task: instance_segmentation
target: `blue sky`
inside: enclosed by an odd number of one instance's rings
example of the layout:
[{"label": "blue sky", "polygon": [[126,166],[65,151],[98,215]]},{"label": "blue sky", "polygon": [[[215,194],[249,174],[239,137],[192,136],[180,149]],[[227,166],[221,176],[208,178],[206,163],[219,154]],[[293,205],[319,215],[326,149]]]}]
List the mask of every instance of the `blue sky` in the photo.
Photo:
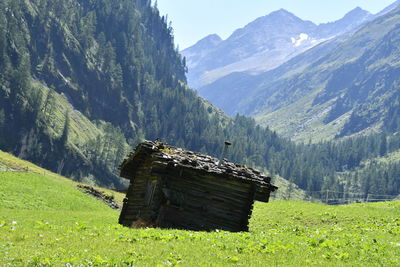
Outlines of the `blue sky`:
[{"label": "blue sky", "polygon": [[202,38],[209,34],[216,33],[224,39],[228,37],[234,30],[242,27],[257,18],[268,14],[273,11],[283,8],[293,13],[304,20],[309,20],[315,23],[321,23],[333,21],[341,18],[349,11],[358,6],[372,13],[378,12],[396,0],[158,0],[158,7],[163,15],[168,14],[168,20],[172,21],[172,25],[174,29],[175,42],[182,49],[192,45]]}]

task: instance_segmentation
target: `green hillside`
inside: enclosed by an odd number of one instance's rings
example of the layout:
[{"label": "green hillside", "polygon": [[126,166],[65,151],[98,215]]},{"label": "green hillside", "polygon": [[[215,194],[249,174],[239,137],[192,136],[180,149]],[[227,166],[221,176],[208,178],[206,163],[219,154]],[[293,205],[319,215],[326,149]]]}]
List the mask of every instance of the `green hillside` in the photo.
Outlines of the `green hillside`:
[{"label": "green hillside", "polygon": [[289,149],[285,141],[269,130],[257,127],[252,120],[242,117],[232,119],[200,97],[186,85],[186,68],[185,61],[178,52],[174,44],[173,31],[165,17],[161,17],[156,7],[148,0],[101,0],[97,1],[67,0],[50,1],[46,0],[5,0],[0,3],[0,149],[73,179],[112,188],[123,188],[127,185],[118,176],[118,166],[126,155],[143,139],[154,140],[158,138],[173,145],[218,156],[221,152],[224,141],[229,140],[233,143],[228,156],[229,160],[252,165],[265,166],[266,147],[277,147],[276,150]]},{"label": "green hillside", "polygon": [[28,174],[1,172],[0,196],[0,265],[21,266],[25,265],[38,266],[49,265],[53,266],[78,265],[109,266],[122,265],[151,266],[263,266],[270,264],[282,266],[319,265],[335,266],[342,265],[365,265],[398,266],[400,262],[400,202],[395,202],[341,206],[327,206],[320,204],[280,201],[269,203],[256,203],[250,225],[250,233],[233,233],[218,231],[208,233],[176,230],[146,229],[133,229],[125,228],[117,224],[119,213],[73,188],[70,183],[38,174]]},{"label": "green hillside", "polygon": [[[317,265],[374,265],[395,266],[400,263],[400,202],[394,202],[340,206],[328,206],[321,204],[287,201],[273,201],[269,203],[256,203],[250,223],[250,233],[232,233],[221,231],[210,232],[152,229],[133,229],[125,228],[117,224],[119,213],[97,200],[76,189],[77,183],[29,163],[20,160],[7,153],[0,153],[0,161],[2,166],[13,172],[0,171],[0,265],[23,266],[27,265],[38,266],[49,265],[53,266],[78,265],[110,266],[119,265],[152,266],[263,266],[270,263],[282,266]],[[120,203],[124,195],[111,191]],[[27,167],[34,173],[14,172]]]},{"label": "green hillside", "polygon": [[28,210],[35,211],[39,210],[58,211],[109,211],[108,207],[95,199],[88,196],[78,190],[70,183],[41,174],[29,173],[16,173],[0,173],[1,181],[0,189],[1,195],[0,200],[2,209],[16,210]]},{"label": "green hillside", "polygon": [[[1,200],[8,204],[10,208],[24,207],[28,204],[32,209],[41,208],[46,202],[49,209],[54,209],[54,205],[62,206],[67,205],[73,205],[78,206],[81,200],[96,204],[95,206],[99,205],[98,201],[91,198],[83,197],[81,192],[77,190],[77,186],[84,183],[74,181],[36,165],[30,162],[22,160],[10,154],[0,150],[0,175],[2,183],[0,189]],[[109,189],[94,187],[96,189],[103,192],[108,195],[113,197],[118,204],[122,205],[124,194]],[[59,195],[59,192],[69,192],[64,195]],[[6,195],[14,200],[11,201],[5,198]],[[34,196],[31,201],[25,197]],[[102,204],[100,206],[104,208],[106,206]],[[34,202],[38,199],[38,203]]]},{"label": "green hillside", "polygon": [[[355,193],[346,185],[350,182],[341,178],[337,173],[352,172],[364,161],[388,154],[400,149],[400,139],[395,136],[384,136],[376,135],[337,143],[309,144],[296,144],[266,127],[261,127],[253,120],[240,115],[230,118],[196,94],[185,83],[186,63],[175,47],[172,30],[167,21],[149,0],[100,0],[96,1],[68,0],[7,0],[0,2],[0,149],[8,152],[77,181],[117,189],[127,188],[126,181],[119,178],[118,166],[126,155],[143,139],[153,140],[157,138],[172,145],[216,156],[220,156],[224,142],[229,140],[232,144],[225,157],[231,161],[264,169],[266,173],[284,178],[298,186],[297,198],[304,198],[305,192],[333,190],[343,193]],[[385,174],[382,168],[370,180],[359,177],[358,184],[362,194],[398,194],[400,190],[400,166],[394,163]],[[325,103],[311,107],[312,98],[303,93],[309,88],[301,83],[328,80],[320,76],[314,80],[301,76],[305,61],[301,60],[284,76],[290,80],[293,75],[300,75],[292,87],[297,90],[288,101],[296,100],[303,96],[309,98],[292,108],[297,109],[303,106],[312,113],[318,113],[318,122],[309,124],[314,126],[323,120],[329,105]],[[396,11],[376,23],[388,31],[376,33],[382,37],[395,28],[391,23],[398,20]],[[279,123],[290,132],[300,120],[281,115]],[[324,67],[334,65],[336,52],[325,61],[334,63],[324,65],[312,64],[306,66],[324,72]],[[366,51],[372,49],[370,42],[362,42],[368,35],[360,31],[358,43],[365,44]],[[316,130],[317,135],[334,134],[340,127],[328,131]],[[349,53],[343,63],[347,65],[352,57],[361,55]],[[388,114],[397,114],[397,105],[392,105]],[[324,99],[319,90],[312,93],[315,98]],[[397,121],[388,121],[387,125],[393,128]],[[396,35],[392,34],[388,40],[396,42]],[[312,58],[316,61],[323,60],[314,53]],[[391,45],[388,51],[393,52],[396,46]],[[256,100],[266,99],[261,94]],[[385,98],[390,99],[390,94],[384,94]],[[291,185],[281,179],[283,185]],[[381,179],[382,172],[387,178]],[[342,45],[350,45],[346,40]],[[321,49],[326,52],[325,44]]]}]

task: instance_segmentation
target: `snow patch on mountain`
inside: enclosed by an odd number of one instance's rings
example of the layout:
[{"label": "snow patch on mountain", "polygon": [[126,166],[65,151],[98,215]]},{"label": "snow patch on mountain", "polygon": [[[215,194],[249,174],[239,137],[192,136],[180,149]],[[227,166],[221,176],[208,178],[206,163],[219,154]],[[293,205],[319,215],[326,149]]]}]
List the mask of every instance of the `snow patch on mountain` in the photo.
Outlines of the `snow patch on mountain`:
[{"label": "snow patch on mountain", "polygon": [[291,37],[291,41],[294,47],[299,47],[303,45],[315,45],[319,43],[320,41],[316,39],[311,37],[308,34],[304,33],[300,33],[298,37],[299,38]]},{"label": "snow patch on mountain", "polygon": [[326,40],[342,34],[354,30],[366,21],[370,19],[372,15],[368,12],[360,8],[356,8],[347,14],[341,19],[334,22],[316,25],[312,22],[303,20],[288,11],[282,9],[259,18],[248,24],[242,28],[237,30],[225,40],[216,35],[209,36],[200,41],[193,46],[182,51],[182,53],[185,57],[189,70],[187,77],[190,86],[197,89],[212,83],[218,79],[235,72],[245,72],[255,74],[267,71],[277,67],[297,55]]}]

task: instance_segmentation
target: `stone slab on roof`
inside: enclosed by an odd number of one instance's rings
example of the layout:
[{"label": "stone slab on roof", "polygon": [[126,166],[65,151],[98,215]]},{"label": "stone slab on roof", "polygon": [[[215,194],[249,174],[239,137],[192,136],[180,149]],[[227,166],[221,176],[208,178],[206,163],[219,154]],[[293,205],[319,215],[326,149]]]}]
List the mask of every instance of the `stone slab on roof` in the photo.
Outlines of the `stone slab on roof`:
[{"label": "stone slab on roof", "polygon": [[159,142],[146,141],[141,143],[136,147],[135,151],[128,156],[120,166],[121,172],[121,176],[129,179],[137,167],[148,158],[152,158],[157,165],[172,168],[183,168],[188,169],[212,176],[215,176],[227,179],[232,179],[239,180],[245,183],[255,184],[259,186],[268,187],[271,191],[275,191],[276,187],[270,184],[270,178],[265,176],[259,171],[249,167],[224,160],[219,167],[219,159],[207,155],[182,149]]}]

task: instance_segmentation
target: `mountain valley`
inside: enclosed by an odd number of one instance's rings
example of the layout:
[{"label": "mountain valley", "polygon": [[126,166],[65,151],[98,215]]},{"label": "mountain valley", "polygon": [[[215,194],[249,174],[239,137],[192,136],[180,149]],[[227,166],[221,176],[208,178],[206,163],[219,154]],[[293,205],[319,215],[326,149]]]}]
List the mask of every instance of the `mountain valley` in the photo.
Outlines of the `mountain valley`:
[{"label": "mountain valley", "polygon": [[[253,21],[224,40],[216,34],[210,35],[184,51],[179,51],[171,22],[158,8],[158,2],[150,0],[1,0],[0,5],[0,266],[340,266],[400,266],[400,0],[375,15],[357,7],[337,21],[316,25],[282,9]],[[228,224],[244,210],[251,211],[236,223],[250,226],[246,232],[229,232],[219,228],[211,231],[194,231],[187,229],[160,228],[160,216],[176,221],[186,218],[198,224],[199,216],[211,216]],[[137,154],[132,153],[143,140],[157,141]],[[134,219],[122,227],[120,218],[124,213]],[[265,190],[270,182],[279,189],[271,194]],[[259,177],[256,188],[248,169]],[[255,198],[264,201],[267,193],[270,203],[254,202]],[[193,172],[184,171],[189,165]],[[215,202],[224,209],[216,209]]]},{"label": "mountain valley", "polygon": [[[253,116],[261,125],[268,126],[282,134],[295,140],[304,141],[311,139],[315,142],[362,133],[377,132],[384,129],[392,132],[396,131],[397,124],[396,119],[391,119],[396,112],[397,94],[397,67],[398,57],[396,35],[399,9],[395,9],[388,14],[377,17],[354,32],[349,32],[321,43],[293,58],[275,69],[255,75],[244,72],[233,73],[199,89],[200,94],[232,116],[238,113]],[[376,101],[378,94],[380,98]]]},{"label": "mountain valley", "polygon": [[[159,139],[172,145],[218,157],[226,140],[233,142],[225,157],[231,161],[258,168],[290,188],[293,183],[307,195],[318,198],[321,191],[333,189],[341,194],[359,192],[364,200],[371,194],[396,196],[400,190],[400,165],[396,154],[399,149],[397,96],[398,72],[397,45],[399,10],[394,10],[369,22],[364,26],[320,43],[272,70],[258,74],[232,73],[207,86],[221,85],[218,90],[210,90],[220,102],[212,104],[200,96],[186,84],[187,65],[175,46],[172,30],[167,21],[150,1],[142,0],[129,1],[123,0],[78,1],[60,0],[56,2],[41,0],[7,1],[0,2],[0,149],[8,152],[77,181],[117,189],[125,189],[127,185],[119,176],[119,163],[144,139]],[[251,36],[257,41],[264,41],[256,34],[274,27],[274,19],[284,17],[286,21],[299,25],[291,30],[289,44],[302,46],[311,40],[301,33],[324,26],[320,38],[340,31],[339,22],[323,26],[301,20],[283,9],[248,26],[257,32]],[[357,8],[342,20],[344,25],[357,24],[370,20],[370,14]],[[202,41],[203,49],[218,47],[224,43],[217,35]],[[369,170],[375,165],[375,171],[366,179],[356,178]],[[276,31],[272,39],[279,43],[286,39]],[[234,35],[240,41],[247,33],[238,30]],[[256,25],[266,21],[273,23],[264,28]],[[237,55],[251,53],[252,47],[247,48]],[[221,57],[221,62],[231,62],[232,57]],[[255,116],[255,119],[234,114],[238,113]]]}]

